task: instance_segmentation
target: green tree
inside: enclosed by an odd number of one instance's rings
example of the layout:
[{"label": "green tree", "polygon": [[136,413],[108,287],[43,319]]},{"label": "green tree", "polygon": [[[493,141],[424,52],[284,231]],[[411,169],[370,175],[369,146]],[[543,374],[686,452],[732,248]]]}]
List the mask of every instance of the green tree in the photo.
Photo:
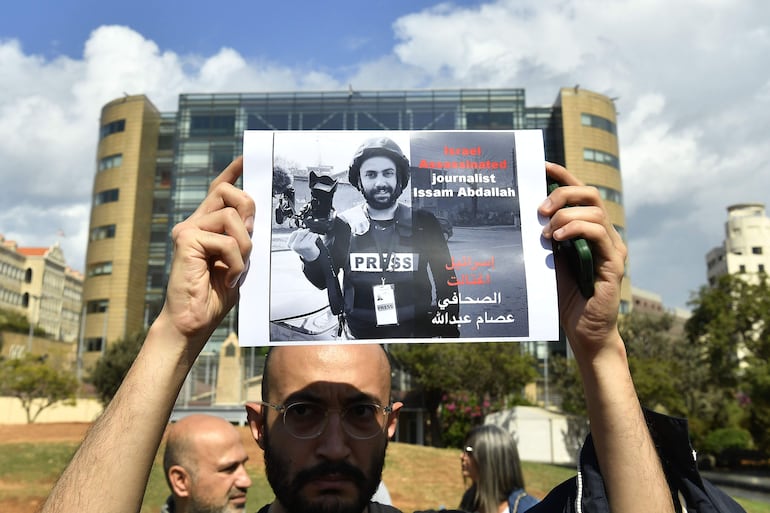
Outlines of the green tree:
[{"label": "green tree", "polygon": [[[0,332],[5,331],[16,333],[28,333],[30,327],[28,319],[23,315],[17,312],[0,309]],[[40,327],[34,327],[33,333],[36,337],[45,333]]]},{"label": "green tree", "polygon": [[509,399],[520,401],[522,388],[537,376],[536,362],[533,356],[523,352],[520,345],[508,342],[481,342],[477,343],[409,344],[392,344],[389,348],[396,364],[413,377],[422,390],[430,421],[430,443],[436,446],[442,445],[442,426],[438,412],[442,399],[448,393],[465,391],[478,397],[479,401]]},{"label": "green tree", "polygon": [[74,374],[70,372],[57,370],[47,363],[45,358],[35,356],[27,354],[22,358],[16,358],[0,361],[0,388],[3,394],[17,397],[21,402],[26,414],[27,423],[33,423],[38,417],[42,411],[60,402],[71,405],[75,404],[75,394],[78,388],[78,381]]},{"label": "green tree", "polygon": [[692,346],[686,343],[683,337],[676,337],[672,331],[673,317],[667,314],[659,316],[650,316],[633,312],[622,317],[619,322],[619,330],[626,346],[630,370],[640,402],[645,407],[675,415],[683,416],[687,414],[685,384],[693,377],[689,374],[692,370],[689,364],[696,356]]},{"label": "green tree", "polygon": [[[648,316],[633,312],[621,317],[619,321],[619,332],[625,343],[630,369],[641,404],[651,409],[662,410],[675,415],[686,415],[688,411],[682,385],[693,379],[689,374],[694,352],[681,336],[677,337],[672,331],[673,318],[667,315],[657,316]],[[562,411],[584,417],[587,413],[580,376],[575,360],[557,356],[551,360],[551,372],[553,385],[562,400]]]},{"label": "green tree", "polygon": [[95,388],[102,404],[106,406],[113,398],[133,362],[136,358],[146,336],[146,331],[142,331],[109,345],[102,356],[97,362],[89,376],[88,380]]},{"label": "green tree", "polygon": [[551,384],[554,390],[561,400],[561,408],[563,412],[577,416],[583,417],[587,417],[587,409],[584,396],[582,381],[575,360],[560,355],[556,355],[550,359],[550,368]]},{"label": "green tree", "polygon": [[760,274],[755,281],[745,280],[740,275],[728,275],[721,277],[714,287],[703,287],[691,302],[693,313],[686,325],[688,341],[699,349],[698,363],[704,371],[701,386],[704,393],[691,406],[690,415],[698,419],[702,431],[693,435],[702,436],[717,429],[745,426],[749,429],[758,447],[766,451],[770,450],[770,400],[767,395],[770,390],[768,359],[770,355],[770,290],[766,275]]}]

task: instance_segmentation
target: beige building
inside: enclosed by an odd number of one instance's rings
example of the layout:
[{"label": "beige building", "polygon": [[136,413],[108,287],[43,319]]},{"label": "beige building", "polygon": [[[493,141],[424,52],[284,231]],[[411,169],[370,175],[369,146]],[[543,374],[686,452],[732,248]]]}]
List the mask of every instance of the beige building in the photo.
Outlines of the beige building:
[{"label": "beige building", "polygon": [[86,262],[86,281],[83,293],[86,316],[83,333],[86,369],[93,365],[107,344],[135,333],[143,328],[145,306],[144,302],[147,277],[149,240],[160,116],[156,108],[143,96],[126,96],[105,105],[102,110],[100,136],[97,153],[97,168],[93,188],[92,206]]},{"label": "beige building", "polygon": [[760,203],[733,204],[727,208],[728,218],[725,224],[725,238],[721,246],[714,248],[706,255],[708,283],[714,287],[719,277],[728,274],[737,274],[748,278],[757,277],[759,273],[770,273],[770,219],[766,214],[765,205]]},{"label": "beige building", "polygon": [[[584,182],[598,189],[606,205],[613,224],[624,240],[626,223],[623,202],[623,189],[620,165],[616,112],[613,100],[603,95],[576,87],[562,88],[556,103],[561,109],[563,146],[565,166]],[[621,314],[630,311],[632,302],[632,295],[630,278],[627,274],[623,280],[621,292]]]},{"label": "beige building", "polygon": [[0,235],[0,309],[17,313],[26,317],[32,327],[38,328],[53,340],[76,345],[79,335],[82,305],[83,275],[67,266],[62,250],[57,242],[49,247],[21,247],[14,241],[9,241]]}]

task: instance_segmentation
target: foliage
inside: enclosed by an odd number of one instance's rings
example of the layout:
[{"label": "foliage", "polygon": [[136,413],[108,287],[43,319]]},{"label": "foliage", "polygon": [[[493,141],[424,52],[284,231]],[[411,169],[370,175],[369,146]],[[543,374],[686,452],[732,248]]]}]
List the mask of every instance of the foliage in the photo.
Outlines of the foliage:
[{"label": "foliage", "polygon": [[[710,433],[720,429],[745,429],[750,432],[757,447],[767,453],[770,449],[770,293],[766,277],[762,274],[754,282],[730,275],[722,277],[713,287],[703,287],[690,301],[693,311],[681,335],[672,329],[672,318],[666,315],[653,317],[632,313],[621,317],[618,328],[626,345],[630,369],[640,401],[645,407],[688,418],[694,445],[702,450]],[[581,415],[586,412],[576,362],[555,358],[552,365],[554,387],[563,396],[563,411]]]},{"label": "foliage", "polygon": [[42,411],[60,402],[67,404],[75,404],[75,394],[78,388],[78,380],[72,372],[56,370],[43,358],[27,354],[22,358],[16,358],[0,361],[0,390],[5,394],[16,397],[21,401],[26,414],[27,423],[33,423],[38,417]]},{"label": "foliage", "polygon": [[[28,319],[22,314],[9,310],[0,309],[0,332],[6,331],[16,333],[28,333],[30,326]],[[33,330],[33,334],[36,336],[42,336],[46,335],[45,331],[36,326]]]},{"label": "foliage", "polygon": [[712,431],[705,437],[702,448],[703,451],[710,454],[719,454],[728,449],[748,449],[752,448],[752,436],[748,431],[738,428],[723,428]]},{"label": "foliage", "polygon": [[555,391],[561,398],[561,408],[562,412],[582,417],[587,417],[587,409],[584,395],[582,381],[575,360],[566,358],[563,356],[557,355],[550,359],[550,368],[551,383]]},{"label": "foliage", "polygon": [[704,433],[720,428],[745,426],[749,429],[758,448],[766,452],[770,451],[770,418],[768,393],[770,389],[768,359],[770,355],[770,288],[765,274],[759,274],[754,281],[738,275],[725,275],[711,288],[704,287],[692,301],[693,313],[686,326],[687,337],[690,343],[698,348],[698,363],[704,371],[701,384],[704,394],[691,405],[690,416],[697,418]]},{"label": "foliage", "polygon": [[492,402],[489,398],[466,392],[450,393],[443,396],[440,412],[440,417],[442,428],[442,444],[446,447],[461,448],[466,436],[472,427],[482,424],[485,415],[503,409],[504,403],[500,400]]},{"label": "foliage", "polygon": [[625,342],[631,373],[640,402],[643,406],[675,415],[682,416],[687,414],[684,385],[696,370],[690,367],[696,356],[692,346],[686,343],[682,337],[677,337],[672,333],[673,319],[670,315],[654,316],[632,313],[622,317],[619,322],[619,329],[621,336]]},{"label": "foliage", "polygon": [[136,358],[146,336],[145,330],[109,345],[102,356],[97,362],[89,376],[88,380],[95,388],[102,404],[106,406],[114,396],[132,364]]},{"label": "foliage", "polygon": [[396,344],[388,346],[395,364],[410,374],[424,393],[426,408],[429,412],[431,429],[429,436],[431,444],[437,446],[442,445],[442,424],[438,414],[443,396],[451,392],[465,391],[478,397],[487,397],[494,401],[520,396],[523,387],[537,376],[535,359],[532,355],[524,353],[519,344],[500,342],[417,344]]}]

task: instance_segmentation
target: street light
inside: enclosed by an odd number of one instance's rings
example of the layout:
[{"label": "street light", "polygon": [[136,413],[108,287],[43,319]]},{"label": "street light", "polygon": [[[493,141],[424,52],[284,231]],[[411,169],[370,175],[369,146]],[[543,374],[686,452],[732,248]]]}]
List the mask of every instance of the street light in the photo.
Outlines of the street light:
[{"label": "street light", "polygon": [[[28,335],[27,348],[27,353],[31,355],[32,349],[33,327],[32,316],[32,312],[30,311],[28,317],[29,331]],[[30,298],[40,300],[40,296],[34,295],[26,291],[25,296],[26,302],[26,307],[30,310],[31,308]],[[38,322],[39,320],[39,310],[38,312]]]}]

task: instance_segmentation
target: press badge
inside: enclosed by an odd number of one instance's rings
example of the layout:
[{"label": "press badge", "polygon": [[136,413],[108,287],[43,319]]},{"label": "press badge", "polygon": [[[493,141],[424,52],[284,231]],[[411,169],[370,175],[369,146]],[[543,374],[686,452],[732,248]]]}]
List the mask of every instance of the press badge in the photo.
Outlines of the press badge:
[{"label": "press badge", "polygon": [[389,325],[397,325],[398,323],[395,299],[395,284],[373,285],[374,307],[378,326]]}]

